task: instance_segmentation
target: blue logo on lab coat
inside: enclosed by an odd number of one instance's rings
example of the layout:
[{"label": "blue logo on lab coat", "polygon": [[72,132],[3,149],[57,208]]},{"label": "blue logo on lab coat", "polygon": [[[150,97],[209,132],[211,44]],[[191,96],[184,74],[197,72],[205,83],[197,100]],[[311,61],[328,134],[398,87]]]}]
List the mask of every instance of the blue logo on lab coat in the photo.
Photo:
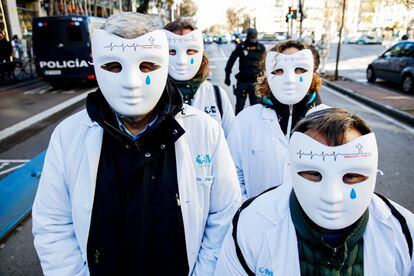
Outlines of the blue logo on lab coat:
[{"label": "blue logo on lab coat", "polygon": [[195,158],[195,161],[198,166],[210,166],[211,164],[211,160],[210,155],[206,154],[197,154]]},{"label": "blue logo on lab coat", "polygon": [[273,271],[272,271],[268,268],[266,268],[260,267],[258,271],[260,274],[258,275],[267,276],[273,276]]}]

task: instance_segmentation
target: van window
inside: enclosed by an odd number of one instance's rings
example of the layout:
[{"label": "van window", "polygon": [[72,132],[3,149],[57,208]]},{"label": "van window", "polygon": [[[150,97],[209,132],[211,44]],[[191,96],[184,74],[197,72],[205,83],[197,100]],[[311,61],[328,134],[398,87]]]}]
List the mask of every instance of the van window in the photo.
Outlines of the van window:
[{"label": "van window", "polygon": [[[67,37],[69,42],[79,42],[83,41],[82,30],[80,26],[81,25],[73,25],[69,24],[69,25],[67,28]],[[77,23],[79,23],[78,21]]]}]

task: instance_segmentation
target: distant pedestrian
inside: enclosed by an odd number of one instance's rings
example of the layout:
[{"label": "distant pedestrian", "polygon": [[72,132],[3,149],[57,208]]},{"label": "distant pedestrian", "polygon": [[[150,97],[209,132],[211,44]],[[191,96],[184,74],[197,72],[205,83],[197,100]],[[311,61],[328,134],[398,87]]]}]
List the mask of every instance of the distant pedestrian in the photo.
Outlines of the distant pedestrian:
[{"label": "distant pedestrian", "polygon": [[23,47],[21,39],[19,39],[17,35],[14,35],[12,39],[11,43],[13,50],[13,60],[16,61],[21,61],[23,57]]},{"label": "distant pedestrian", "polygon": [[247,96],[249,96],[250,105],[258,104],[258,100],[255,93],[255,86],[257,75],[259,71],[259,60],[265,51],[264,45],[258,42],[257,34],[257,30],[253,29],[249,29],[247,32],[247,36],[245,41],[237,45],[235,49],[230,56],[225,69],[226,76],[225,79],[225,84],[229,86],[231,85],[230,77],[233,66],[238,57],[239,59],[239,72],[236,76],[237,82],[237,87],[235,92],[236,100],[236,106],[235,111],[236,115],[242,110],[243,110]]},{"label": "distant pedestrian", "polygon": [[10,62],[11,61],[12,51],[12,46],[10,42],[7,39],[4,33],[2,32],[0,32],[0,63]]},{"label": "distant pedestrian", "polygon": [[325,34],[323,34],[320,41],[319,40],[316,46],[319,54],[320,60],[320,72],[321,74],[325,74],[325,67],[328,59],[329,51],[329,43],[327,39],[327,35]]}]

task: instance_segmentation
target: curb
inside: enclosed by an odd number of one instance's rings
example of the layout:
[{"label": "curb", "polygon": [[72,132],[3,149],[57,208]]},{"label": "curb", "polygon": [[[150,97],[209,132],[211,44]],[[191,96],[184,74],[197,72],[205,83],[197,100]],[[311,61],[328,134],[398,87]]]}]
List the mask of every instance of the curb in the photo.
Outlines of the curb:
[{"label": "curb", "polygon": [[411,126],[414,127],[414,116],[410,114],[394,108],[388,105],[374,101],[373,99],[361,95],[349,89],[345,88],[323,78],[323,83],[327,86],[339,92],[359,101],[375,109],[385,113],[390,116]]},{"label": "curb", "polygon": [[89,93],[96,89],[92,89],[84,92],[76,97],[70,99],[60,104],[31,117],[12,126],[0,131],[0,153],[8,149],[21,142],[26,140],[32,136],[36,133],[49,126],[49,125],[58,121],[64,116],[72,112],[81,107],[85,103],[85,99]]},{"label": "curb", "polygon": [[0,88],[0,92],[3,92],[12,89],[21,87],[27,85],[32,84],[41,81],[36,78],[31,80],[26,81],[22,81],[15,84],[10,85],[3,87]]}]

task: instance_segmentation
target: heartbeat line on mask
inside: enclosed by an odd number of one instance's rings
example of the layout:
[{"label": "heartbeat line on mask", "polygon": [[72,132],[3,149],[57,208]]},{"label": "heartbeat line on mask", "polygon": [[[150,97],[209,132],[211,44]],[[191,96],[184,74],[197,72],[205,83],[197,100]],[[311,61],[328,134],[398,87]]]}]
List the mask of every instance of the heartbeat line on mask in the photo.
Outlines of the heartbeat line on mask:
[{"label": "heartbeat line on mask", "polygon": [[187,42],[193,41],[194,42],[198,41],[194,38],[194,37],[193,35],[191,38],[168,38],[169,43],[173,42],[175,43],[180,42],[178,43]]},{"label": "heartbeat line on mask", "polygon": [[150,44],[146,45],[147,44],[141,44],[137,43],[127,44],[124,43],[120,44],[114,44],[112,41],[109,45],[105,46],[104,45],[104,49],[109,48],[111,52],[112,51],[116,48],[121,48],[123,52],[127,48],[133,48],[135,52],[139,46],[139,48],[161,48],[161,46],[160,45],[156,45],[154,44],[155,40],[153,37],[151,37],[147,40],[149,40]]},{"label": "heartbeat line on mask", "polygon": [[311,160],[316,156],[317,157],[322,157],[322,160],[325,161],[326,157],[333,157],[334,161],[337,161],[338,156],[342,156],[346,159],[356,158],[367,157],[371,156],[371,153],[364,152],[362,151],[363,147],[364,146],[359,143],[355,146],[357,148],[358,152],[350,153],[338,153],[334,151],[331,153],[327,153],[323,152],[319,153],[315,153],[312,151],[306,153],[301,150],[297,153],[300,159],[304,156],[309,156]]}]

